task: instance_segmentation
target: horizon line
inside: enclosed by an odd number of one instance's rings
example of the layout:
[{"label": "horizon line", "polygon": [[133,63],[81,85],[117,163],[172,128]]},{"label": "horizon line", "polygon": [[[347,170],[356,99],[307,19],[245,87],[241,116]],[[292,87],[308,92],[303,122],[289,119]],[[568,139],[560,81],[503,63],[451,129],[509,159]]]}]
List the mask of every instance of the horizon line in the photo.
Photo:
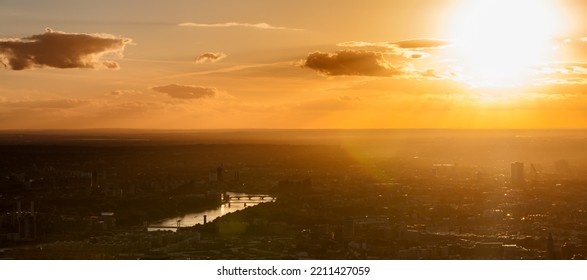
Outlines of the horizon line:
[{"label": "horizon line", "polygon": [[373,131],[396,130],[435,130],[472,131],[474,130],[479,131],[538,131],[553,130],[557,131],[572,130],[587,130],[587,128],[176,128],[178,129],[170,128],[30,128],[4,129],[0,128],[0,133],[7,132],[34,132],[57,131],[150,131],[173,132],[204,132],[237,131],[316,131],[320,130],[329,131]]}]

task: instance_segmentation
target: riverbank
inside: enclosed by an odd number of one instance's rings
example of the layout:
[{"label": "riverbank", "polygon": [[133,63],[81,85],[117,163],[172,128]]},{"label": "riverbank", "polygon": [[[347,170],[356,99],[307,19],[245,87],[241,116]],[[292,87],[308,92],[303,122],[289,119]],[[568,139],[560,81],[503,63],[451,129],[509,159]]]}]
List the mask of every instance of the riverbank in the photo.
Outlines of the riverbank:
[{"label": "riverbank", "polygon": [[[5,201],[5,206],[8,210],[5,219],[0,220],[1,225],[0,238],[0,247],[11,247],[63,240],[76,240],[106,234],[114,230],[134,230],[150,222],[157,221],[170,217],[196,211],[203,211],[217,207],[222,204],[216,196],[202,197],[191,196],[161,197],[151,196],[149,197],[119,198],[93,197],[72,198],[64,197],[53,198],[39,197],[34,198],[34,210],[35,224],[27,238],[10,238],[9,234],[20,231],[11,221],[11,213],[16,213],[16,202],[11,201],[12,205]],[[112,214],[113,220],[104,221],[102,213]],[[22,204],[28,206],[29,201],[23,199]],[[28,207],[23,211],[29,211]]]}]

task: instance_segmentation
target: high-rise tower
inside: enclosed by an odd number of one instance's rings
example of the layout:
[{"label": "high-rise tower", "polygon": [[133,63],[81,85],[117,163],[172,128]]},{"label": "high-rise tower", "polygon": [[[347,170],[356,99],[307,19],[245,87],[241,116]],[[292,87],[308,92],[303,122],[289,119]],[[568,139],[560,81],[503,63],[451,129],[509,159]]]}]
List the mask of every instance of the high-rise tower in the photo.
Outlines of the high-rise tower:
[{"label": "high-rise tower", "polygon": [[524,168],[524,164],[520,162],[515,162],[511,164],[511,174],[510,181],[512,185],[520,185],[524,184],[525,180]]}]

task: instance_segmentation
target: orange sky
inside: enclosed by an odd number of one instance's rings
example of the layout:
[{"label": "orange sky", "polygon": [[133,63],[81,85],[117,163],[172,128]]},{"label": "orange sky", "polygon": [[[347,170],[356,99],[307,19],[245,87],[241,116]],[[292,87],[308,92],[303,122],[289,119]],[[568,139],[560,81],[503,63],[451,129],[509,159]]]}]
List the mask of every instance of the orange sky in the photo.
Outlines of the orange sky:
[{"label": "orange sky", "polygon": [[495,0],[315,1],[154,1],[31,1],[7,0],[0,3],[0,60],[4,68],[0,72],[0,129],[111,128],[184,129],[247,128],[587,128],[587,21],[587,0]]}]

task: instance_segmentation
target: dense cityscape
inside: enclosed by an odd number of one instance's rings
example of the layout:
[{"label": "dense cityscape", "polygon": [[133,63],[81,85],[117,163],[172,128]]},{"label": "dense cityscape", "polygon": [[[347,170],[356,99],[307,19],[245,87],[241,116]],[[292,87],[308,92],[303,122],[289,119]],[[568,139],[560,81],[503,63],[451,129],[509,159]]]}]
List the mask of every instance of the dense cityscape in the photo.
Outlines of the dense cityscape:
[{"label": "dense cityscape", "polygon": [[[195,132],[102,131],[6,132],[0,135],[0,259],[410,259],[509,259],[583,259],[587,254],[587,153],[581,149],[587,142],[586,131],[557,131],[389,130],[348,130]],[[204,211],[218,211],[218,218],[212,216]],[[197,222],[186,222],[189,215]]]}]

